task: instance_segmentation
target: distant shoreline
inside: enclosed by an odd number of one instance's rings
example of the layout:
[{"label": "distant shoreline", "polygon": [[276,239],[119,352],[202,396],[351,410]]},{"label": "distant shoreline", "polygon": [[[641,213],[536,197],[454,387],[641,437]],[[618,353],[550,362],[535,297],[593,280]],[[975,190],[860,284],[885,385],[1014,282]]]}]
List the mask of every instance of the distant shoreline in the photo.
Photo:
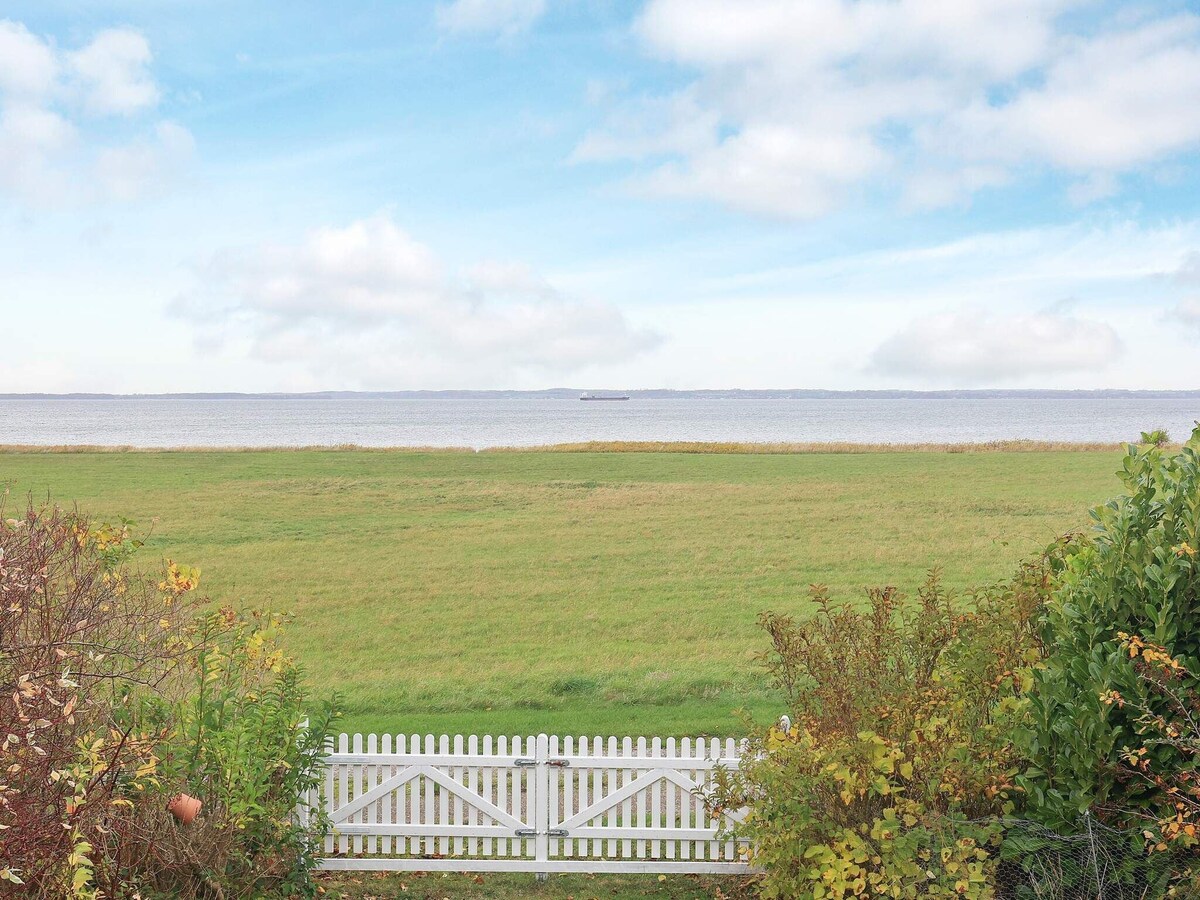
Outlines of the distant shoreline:
[{"label": "distant shoreline", "polygon": [[0,401],[113,401],[192,400],[217,401],[394,400],[577,400],[582,393],[622,393],[634,400],[988,400],[1079,400],[1200,399],[1200,390],[1136,390],[1114,389],[1077,390],[1042,389],[885,390],[842,391],[818,389],[729,389],[679,390],[657,389],[593,389],[589,391],[564,388],[530,391],[484,390],[402,391],[327,391],[294,393],[212,392],[137,394],[89,393],[0,393]]},{"label": "distant shoreline", "polygon": [[369,446],[354,444],[252,446],[194,446],[78,445],[0,444],[0,454],[103,454],[256,453],[475,454],[568,453],[648,453],[762,455],[930,453],[952,453],[1120,452],[1127,443],[1018,440],[945,443],[883,443],[815,442],[779,443],[681,441],[598,441],[527,446],[491,446],[476,448],[457,446]]}]

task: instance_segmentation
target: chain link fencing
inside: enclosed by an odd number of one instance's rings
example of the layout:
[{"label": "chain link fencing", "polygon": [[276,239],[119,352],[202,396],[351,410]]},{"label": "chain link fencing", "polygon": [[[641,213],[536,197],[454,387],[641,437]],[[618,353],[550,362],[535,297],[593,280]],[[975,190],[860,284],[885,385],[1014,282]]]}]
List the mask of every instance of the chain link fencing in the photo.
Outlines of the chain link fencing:
[{"label": "chain link fencing", "polygon": [[[1086,815],[1071,833],[1056,831],[1034,822],[1016,819],[969,823],[993,829],[997,836],[989,850],[990,876],[996,900],[1163,900],[1169,898],[1200,900],[1200,856],[1194,850],[1150,849],[1141,831],[1116,830]],[[933,861],[950,856],[937,853],[952,840],[961,840],[965,823],[948,823],[932,855]]]}]

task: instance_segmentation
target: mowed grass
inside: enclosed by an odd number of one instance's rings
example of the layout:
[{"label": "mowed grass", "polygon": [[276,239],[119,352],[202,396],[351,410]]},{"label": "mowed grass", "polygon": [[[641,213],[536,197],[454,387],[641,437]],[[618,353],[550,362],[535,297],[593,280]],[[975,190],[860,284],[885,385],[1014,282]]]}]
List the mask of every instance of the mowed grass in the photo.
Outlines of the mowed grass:
[{"label": "mowed grass", "polygon": [[806,614],[808,584],[826,582],[840,598],[859,599],[867,586],[888,583],[913,591],[931,566],[942,566],[947,584],[958,588],[1004,576],[1018,559],[1086,520],[1086,508],[1117,492],[1117,451],[732,454],[304,450],[251,452],[1,453],[0,480],[8,485],[10,511],[30,493],[110,519],[125,515],[151,531],[143,565],[165,556],[203,568],[202,588],[217,601],[290,610],[298,617],[286,640],[320,693],[338,690],[345,698],[344,730],[413,733],[738,734],[737,708],[767,719],[782,711],[754,661],[764,644],[755,617],[766,608]]},{"label": "mowed grass", "polygon": [[537,883],[531,874],[495,874],[475,875],[452,873],[330,873],[317,878],[327,900],[501,900],[644,900],[704,900],[710,898],[737,900],[754,896],[745,878],[725,876],[585,875],[551,875],[545,883]]}]

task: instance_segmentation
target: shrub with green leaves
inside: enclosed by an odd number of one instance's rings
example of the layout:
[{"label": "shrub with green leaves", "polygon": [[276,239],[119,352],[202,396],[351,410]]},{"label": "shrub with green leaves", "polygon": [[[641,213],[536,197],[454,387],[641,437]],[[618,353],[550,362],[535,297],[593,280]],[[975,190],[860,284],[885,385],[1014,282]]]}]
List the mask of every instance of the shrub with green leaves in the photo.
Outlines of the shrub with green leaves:
[{"label": "shrub with green leaves", "polygon": [[[325,823],[320,815],[297,814],[297,804],[316,783],[333,710],[331,704],[311,705],[299,669],[278,647],[279,616],[217,609],[195,595],[200,572],[169,562],[158,576],[134,568],[138,542],[131,522],[114,528],[57,508],[29,506],[20,518],[0,518],[0,844],[0,895],[39,898],[255,898],[312,895],[314,852]],[[167,802],[184,792],[204,801],[199,817],[184,825],[167,812]]]},{"label": "shrub with green leaves", "polygon": [[[113,831],[117,838],[109,847],[142,895],[178,898],[206,897],[218,893],[221,897],[313,896],[316,890],[310,875],[326,824],[320,811],[297,807],[319,782],[325,743],[335,714],[333,701],[311,705],[298,668],[277,644],[284,617],[256,611],[244,615],[227,607],[198,614],[188,632],[193,648],[171,688],[144,704],[145,720],[156,722],[164,738],[158,743],[158,788],[132,809]],[[165,810],[166,799],[182,791],[204,802],[201,814],[187,826],[178,825]]]},{"label": "shrub with green leaves", "polygon": [[1160,448],[1164,447],[1170,443],[1170,437],[1168,432],[1164,429],[1154,429],[1150,431],[1145,431],[1140,433],[1140,443]]},{"label": "shrub with green leaves", "polygon": [[[1182,743],[1153,735],[1153,725],[1200,709],[1200,625],[1196,617],[1200,609],[1200,426],[1176,454],[1155,446],[1129,447],[1119,474],[1128,493],[1092,510],[1093,529],[1071,547],[1047,609],[1043,631],[1048,656],[1035,675],[1027,724],[1016,735],[1032,763],[1017,781],[1026,793],[1029,813],[1054,828],[1070,829],[1088,812],[1113,825],[1142,828],[1173,819],[1177,812],[1172,783],[1200,780],[1200,759]],[[1146,647],[1178,666],[1163,679],[1147,678]]]},{"label": "shrub with green leaves", "polygon": [[760,619],[773,644],[763,660],[773,681],[785,694],[793,725],[756,731],[741,771],[719,773],[715,798],[718,808],[748,807],[747,817],[734,831],[751,842],[752,861],[763,868],[762,895],[770,898],[991,897],[1000,827],[993,817],[1010,812],[1016,799],[1012,778],[1022,765],[1008,738],[1013,722],[1022,715],[1021,696],[1038,653],[1035,626],[1049,581],[1045,559],[1024,566],[1014,579],[956,601],[932,574],[912,604],[891,588],[872,590],[868,610],[832,603],[823,587],[813,588],[816,615],[802,620],[770,613]]}]

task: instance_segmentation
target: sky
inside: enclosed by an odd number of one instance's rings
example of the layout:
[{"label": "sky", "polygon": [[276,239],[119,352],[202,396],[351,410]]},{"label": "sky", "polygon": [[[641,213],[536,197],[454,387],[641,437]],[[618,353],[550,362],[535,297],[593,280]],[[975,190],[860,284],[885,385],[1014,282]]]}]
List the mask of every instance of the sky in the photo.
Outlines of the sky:
[{"label": "sky", "polygon": [[597,388],[1200,388],[1200,3],[1064,0],[448,0],[430,3],[95,0],[1,0],[0,30],[0,392],[113,392]]}]

